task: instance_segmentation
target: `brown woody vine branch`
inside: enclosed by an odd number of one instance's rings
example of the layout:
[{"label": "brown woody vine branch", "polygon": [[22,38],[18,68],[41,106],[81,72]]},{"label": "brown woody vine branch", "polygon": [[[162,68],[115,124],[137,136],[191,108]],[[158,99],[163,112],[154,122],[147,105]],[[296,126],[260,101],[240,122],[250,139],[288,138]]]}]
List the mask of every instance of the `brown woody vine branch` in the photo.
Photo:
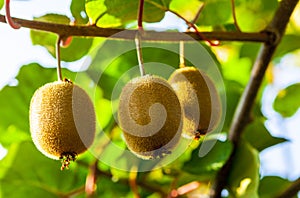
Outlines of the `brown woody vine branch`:
[{"label": "brown woody vine branch", "polygon": [[[108,37],[116,39],[125,39],[134,40],[136,34],[136,30],[131,30],[111,28],[102,28],[92,25],[74,25],[60,24],[38,21],[21,19],[19,18],[11,18],[22,27],[49,32],[57,34],[64,38],[69,36],[92,37]],[[239,32],[200,32],[205,38],[210,40],[231,41],[240,41],[263,42],[272,42],[273,36],[265,32],[255,32],[251,33]],[[190,41],[187,37],[183,37],[181,32],[166,32],[144,31],[143,40],[154,41],[165,41],[176,42],[180,40],[185,41]],[[190,36],[196,40],[203,40],[203,38],[199,38],[196,32],[186,32],[184,33]],[[5,16],[0,14],[0,22],[6,23]],[[116,34],[123,31],[123,33],[118,35],[114,35]]]},{"label": "brown woody vine branch", "polygon": [[295,197],[300,190],[300,178],[298,178],[298,179],[291,183],[291,184],[285,191],[280,194],[275,197],[277,198],[282,198],[291,197]]},{"label": "brown woody vine branch", "polygon": [[257,94],[259,90],[261,84],[266,70],[278,45],[279,44],[284,33],[290,17],[299,0],[282,0],[272,20],[268,26],[266,27],[265,32],[276,32],[276,37],[272,43],[265,42],[262,46],[254,64],[251,74],[249,82],[246,87],[240,100],[233,119],[229,133],[229,139],[233,142],[234,146],[233,152],[227,162],[220,171],[217,176],[212,194],[212,197],[221,197],[222,190],[226,187],[227,183],[227,179],[230,172],[231,166],[233,162],[237,147],[241,138],[241,134],[249,121],[249,116]]}]

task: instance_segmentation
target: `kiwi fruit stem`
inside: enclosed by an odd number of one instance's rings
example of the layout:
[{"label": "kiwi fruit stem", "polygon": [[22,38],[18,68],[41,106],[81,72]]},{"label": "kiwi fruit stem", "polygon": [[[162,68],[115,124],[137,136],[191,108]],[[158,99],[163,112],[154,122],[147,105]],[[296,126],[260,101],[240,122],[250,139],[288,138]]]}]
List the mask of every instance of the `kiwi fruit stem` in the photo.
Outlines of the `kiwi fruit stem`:
[{"label": "kiwi fruit stem", "polygon": [[139,62],[139,68],[141,76],[144,76],[146,74],[145,71],[143,61],[143,59],[141,45],[141,34],[140,30],[138,30],[135,37],[135,41],[137,54],[138,64]]},{"label": "kiwi fruit stem", "polygon": [[143,63],[143,60],[141,46],[141,34],[143,31],[143,16],[144,4],[144,0],[139,0],[139,5],[137,18],[138,26],[138,30],[135,37],[135,41],[136,47],[137,55],[139,66],[139,68],[141,76],[144,76],[146,74],[145,71]]},{"label": "kiwi fruit stem", "polygon": [[57,67],[57,74],[58,80],[62,81],[63,80],[62,78],[61,65],[60,50],[60,46],[62,39],[60,35],[58,35],[58,37],[56,45],[56,51]]},{"label": "kiwi fruit stem", "polygon": [[184,68],[185,67],[184,52],[184,42],[182,41],[180,41],[179,46],[179,62],[180,60],[179,65],[180,68]]}]

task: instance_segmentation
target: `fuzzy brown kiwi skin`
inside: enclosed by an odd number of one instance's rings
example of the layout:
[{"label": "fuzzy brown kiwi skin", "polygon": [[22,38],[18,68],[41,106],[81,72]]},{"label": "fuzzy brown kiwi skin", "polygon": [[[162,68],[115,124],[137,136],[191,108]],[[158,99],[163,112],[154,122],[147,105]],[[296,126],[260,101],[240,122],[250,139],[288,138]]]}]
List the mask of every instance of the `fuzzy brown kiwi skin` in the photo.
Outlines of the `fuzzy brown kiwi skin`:
[{"label": "fuzzy brown kiwi skin", "polygon": [[220,100],[219,95],[213,82],[204,72],[195,67],[184,67],[174,71],[170,76],[168,81],[174,89],[179,98],[179,99],[184,110],[183,129],[183,136],[187,138],[192,138],[199,139],[199,137],[207,133],[212,131],[216,127],[219,122],[221,115],[221,104]]},{"label": "fuzzy brown kiwi skin", "polygon": [[[168,84],[166,80],[156,76],[150,75],[147,75],[135,78],[126,84],[122,90],[120,97],[120,101],[118,111],[118,116],[119,124],[122,130],[128,148],[138,157],[146,160],[158,158],[170,153],[172,149],[176,146],[181,136],[182,126],[182,109],[178,99],[172,87]],[[135,126],[137,125],[144,126],[152,122],[154,123],[159,122],[159,119],[163,119],[161,114],[157,111],[150,115],[149,112],[150,107],[156,103],[162,104],[166,111],[166,119],[161,128],[155,129],[155,134],[149,134],[150,132],[141,128]],[[130,118],[135,124],[133,125],[128,122]]]},{"label": "fuzzy brown kiwi skin", "polygon": [[36,90],[31,100],[29,113],[31,137],[38,150],[48,157],[54,159],[63,159],[63,164],[62,169],[66,167],[70,161],[75,160],[76,155],[84,152],[93,142],[95,134],[95,112],[92,102],[89,97],[83,89],[67,80],[48,83]]}]

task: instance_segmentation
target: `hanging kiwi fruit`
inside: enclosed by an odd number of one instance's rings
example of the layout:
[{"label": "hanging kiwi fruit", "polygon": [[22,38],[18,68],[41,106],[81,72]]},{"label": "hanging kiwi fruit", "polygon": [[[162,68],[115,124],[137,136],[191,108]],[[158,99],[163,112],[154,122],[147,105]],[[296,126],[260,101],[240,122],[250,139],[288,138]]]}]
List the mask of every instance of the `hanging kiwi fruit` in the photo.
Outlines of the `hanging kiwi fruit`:
[{"label": "hanging kiwi fruit", "polygon": [[119,126],[121,127],[128,148],[137,156],[143,159],[153,159],[162,157],[170,152],[177,144],[181,136],[182,126],[182,109],[177,96],[170,84],[163,78],[153,75],[142,75],[144,76],[134,78],[125,85],[122,89],[119,102],[118,113]]},{"label": "hanging kiwi fruit", "polygon": [[168,82],[169,82],[175,91],[184,110],[183,127],[183,137],[190,138],[199,139],[201,135],[205,135],[207,133],[212,131],[217,125],[220,119],[222,110],[221,107],[220,97],[219,96],[216,88],[212,80],[202,71],[195,67],[183,67],[174,71],[169,78]]},{"label": "hanging kiwi fruit", "polygon": [[31,100],[30,107],[30,130],[33,141],[39,151],[49,158],[62,160],[62,165],[61,169],[67,168],[70,162],[75,160],[75,157],[79,154],[84,152],[93,142],[95,134],[95,113],[93,104],[86,92],[81,88],[68,80],[59,80],[59,81],[48,83],[36,90]]}]

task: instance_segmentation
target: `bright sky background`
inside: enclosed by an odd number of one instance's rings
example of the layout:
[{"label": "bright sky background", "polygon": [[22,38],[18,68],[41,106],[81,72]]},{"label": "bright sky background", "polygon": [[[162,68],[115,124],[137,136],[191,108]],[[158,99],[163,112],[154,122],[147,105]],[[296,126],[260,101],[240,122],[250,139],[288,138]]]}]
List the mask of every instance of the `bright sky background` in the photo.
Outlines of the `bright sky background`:
[{"label": "bright sky background", "polygon": [[299,125],[300,121],[300,108],[297,112],[296,115],[290,118],[283,118],[276,112],[272,108],[273,103],[272,102],[275,98],[279,90],[284,88],[294,83],[300,82],[300,71],[299,54],[297,55],[288,55],[280,61],[281,62],[274,67],[274,83],[266,88],[263,98],[263,108],[262,110],[264,114],[268,119],[266,125],[273,135],[279,137],[283,137],[290,140],[290,142],[283,143],[279,146],[275,146],[268,149],[262,152],[260,156],[263,163],[261,168],[263,174],[272,175],[280,175],[286,178],[292,179],[297,179],[300,175],[300,160],[299,156],[300,144],[300,129]]},{"label": "bright sky background", "polygon": [[[33,62],[38,62],[45,66],[54,67],[56,63],[55,59],[51,57],[45,49],[41,47],[37,46],[32,46],[29,35],[30,29],[22,28],[18,30],[14,30],[10,28],[7,24],[0,23],[1,34],[0,41],[2,50],[0,54],[0,87],[2,82],[8,82],[11,78],[11,77],[16,75],[20,66]],[[31,19],[35,16],[40,16],[47,12],[62,13],[67,13],[70,15],[69,7],[70,1],[68,0],[59,0],[43,1],[42,3],[38,0],[32,0],[28,1],[11,1],[11,15],[14,17],[18,17],[26,19]],[[2,7],[1,14],[4,14],[4,10]]]},{"label": "bright sky background", "polygon": [[[293,57],[289,57],[282,62],[276,67],[274,75],[276,80],[273,85],[267,88],[264,98],[264,112],[269,119],[267,125],[275,136],[285,137],[291,140],[291,142],[285,143],[280,146],[269,148],[262,152],[260,156],[263,164],[261,170],[263,175],[280,175],[292,179],[297,179],[300,175],[300,160],[299,156],[300,142],[299,128],[300,118],[300,111],[298,111],[298,116],[292,119],[283,120],[278,114],[273,111],[271,102],[276,95],[277,91],[292,82],[300,82],[300,63],[294,61]],[[32,46],[29,35],[29,29],[22,28],[18,30],[13,30],[6,24],[0,22],[0,42],[1,46],[0,61],[0,88],[13,80],[18,71],[19,67],[27,63],[37,62],[46,67],[55,67],[57,63],[55,59],[50,56],[44,48],[37,46]],[[12,16],[31,20],[33,16],[39,16],[50,12],[71,15],[69,8],[71,0],[51,0],[47,1],[33,0],[28,1],[11,1],[11,12]],[[72,69],[83,62],[79,61],[74,63],[63,63],[63,67],[72,65]],[[184,23],[179,20],[173,23],[177,28]],[[2,148],[0,143],[0,159],[6,154]],[[3,8],[0,13],[4,14]],[[298,68],[293,66],[298,64]]]}]

